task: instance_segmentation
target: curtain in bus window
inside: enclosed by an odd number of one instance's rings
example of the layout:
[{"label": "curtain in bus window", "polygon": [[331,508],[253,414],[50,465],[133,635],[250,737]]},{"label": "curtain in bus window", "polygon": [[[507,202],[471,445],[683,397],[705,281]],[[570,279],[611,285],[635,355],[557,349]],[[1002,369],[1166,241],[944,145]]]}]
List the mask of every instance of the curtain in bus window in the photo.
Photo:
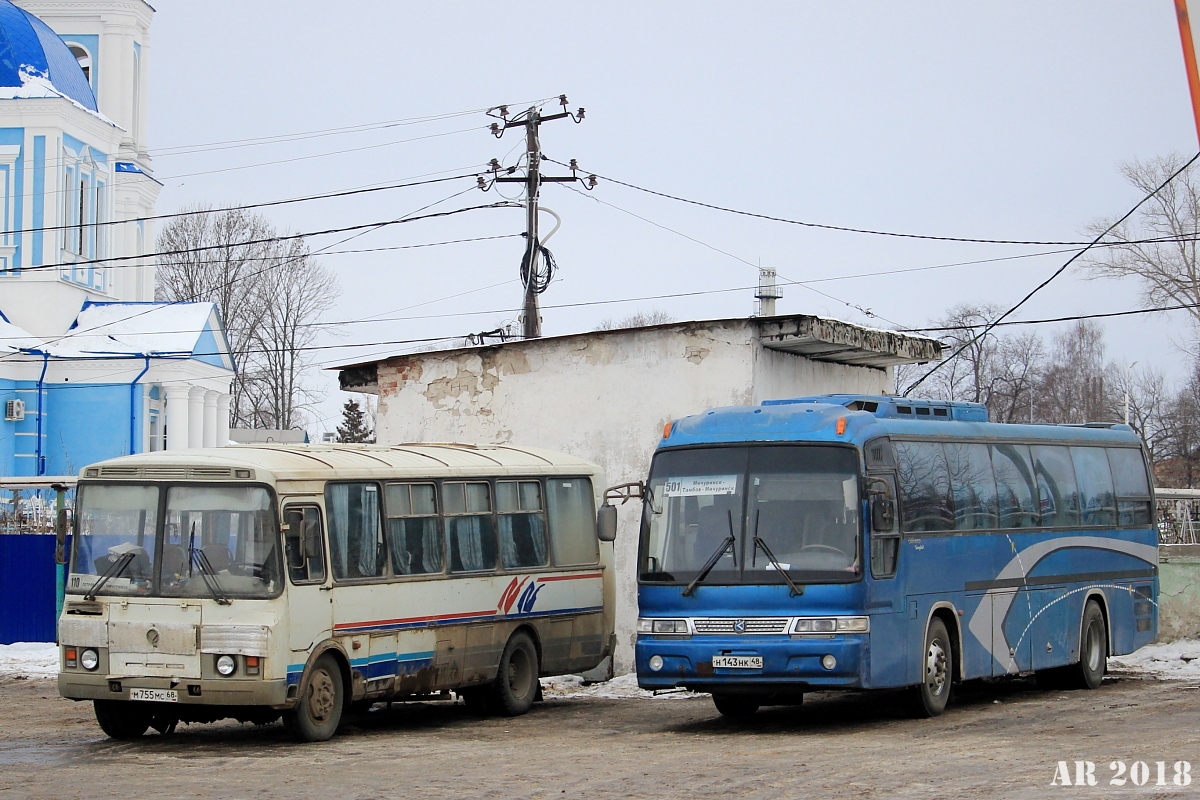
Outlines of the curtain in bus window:
[{"label": "curtain in bus window", "polygon": [[993,470],[997,486],[1000,520],[1000,527],[1008,529],[1037,527],[1039,523],[1036,483],[1027,446],[1015,444],[991,445]]},{"label": "curtain in bus window", "polygon": [[442,568],[441,540],[439,536],[435,486],[431,484],[389,484],[385,486],[385,501],[388,548],[395,574],[402,575],[438,573]]},{"label": "curtain in bus window", "polygon": [[450,533],[451,553],[451,570],[456,571],[476,571],[494,568],[496,557],[495,536],[490,516],[463,516],[446,519]]},{"label": "curtain in bus window", "polygon": [[1150,504],[1150,491],[1146,468],[1141,449],[1132,448],[1109,448],[1107,452],[1113,478],[1115,493],[1117,498],[1118,524],[1122,526],[1136,526],[1149,525],[1151,521]]},{"label": "curtain in bus window", "polygon": [[331,484],[327,486],[327,508],[329,520],[329,534],[334,576],[339,579],[377,577],[382,574],[383,556],[382,530],[379,517],[378,489],[374,484],[354,483],[350,484]]},{"label": "curtain in bus window", "polygon": [[1071,447],[1070,450],[1077,478],[1081,507],[1081,520],[1083,525],[1092,526],[1111,526],[1115,524],[1116,511],[1112,477],[1105,449],[1100,447]]},{"label": "curtain in bus window", "polygon": [[955,521],[951,497],[949,469],[941,443],[896,441],[894,447],[897,456],[902,506],[902,518],[903,530],[909,532],[925,532],[953,530]]},{"label": "curtain in bus window", "polygon": [[597,564],[599,553],[595,525],[595,514],[592,484],[588,478],[572,478],[568,479],[550,479],[546,480],[548,514],[554,561],[559,566]]},{"label": "curtain in bus window", "polygon": [[958,443],[946,443],[944,447],[948,463],[955,510],[955,529],[960,530],[992,529],[997,527],[997,490],[988,448],[982,444]]},{"label": "curtain in bus window", "polygon": [[542,506],[540,481],[496,481],[496,506],[499,513],[498,522],[501,563],[504,568],[516,568],[545,565],[547,556],[545,522],[541,512]]},{"label": "curtain in bus window", "polygon": [[1039,509],[1042,527],[1073,527],[1079,525],[1079,499],[1074,471],[1068,448],[1060,446],[1032,446],[1030,450],[1033,459],[1039,495]]}]

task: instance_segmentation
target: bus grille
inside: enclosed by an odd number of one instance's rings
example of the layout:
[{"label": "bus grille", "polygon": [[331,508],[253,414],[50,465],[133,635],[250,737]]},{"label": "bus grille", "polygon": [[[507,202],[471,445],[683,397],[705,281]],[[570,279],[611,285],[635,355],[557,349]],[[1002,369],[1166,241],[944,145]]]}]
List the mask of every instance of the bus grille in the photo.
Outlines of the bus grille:
[{"label": "bus grille", "polygon": [[[698,618],[693,620],[694,627],[697,634],[733,634],[737,633],[765,635],[787,634],[789,618]],[[738,631],[736,625],[739,620],[744,623],[744,630]]]}]

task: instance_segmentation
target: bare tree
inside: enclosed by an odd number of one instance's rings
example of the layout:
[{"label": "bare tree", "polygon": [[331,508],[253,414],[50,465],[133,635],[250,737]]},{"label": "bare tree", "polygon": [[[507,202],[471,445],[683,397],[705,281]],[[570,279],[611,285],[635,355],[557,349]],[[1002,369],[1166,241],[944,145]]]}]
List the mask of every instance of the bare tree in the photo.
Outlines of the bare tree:
[{"label": "bare tree", "polygon": [[607,318],[601,321],[595,330],[600,331],[650,326],[669,323],[675,321],[675,317],[663,309],[654,309],[647,312],[637,312],[615,321],[611,318]]},{"label": "bare tree", "polygon": [[1040,380],[1037,393],[1037,405],[1040,420],[1046,422],[1075,423],[1113,421],[1115,404],[1106,378],[1105,349],[1102,326],[1090,320],[1082,320],[1054,338],[1049,360]]},{"label": "bare tree", "polygon": [[939,368],[924,385],[926,394],[939,399],[987,403],[993,390],[993,374],[998,348],[998,339],[992,332],[979,336],[989,322],[999,315],[1000,310],[993,306],[962,303],[953,307],[938,321],[939,335],[949,353],[957,353]]},{"label": "bare tree", "polygon": [[[1147,307],[1190,304],[1200,306],[1200,265],[1197,258],[1197,239],[1200,232],[1200,179],[1194,166],[1184,171],[1143,205],[1134,219],[1121,224],[1109,234],[1108,241],[1124,242],[1118,245],[1093,249],[1085,265],[1092,278],[1136,278],[1141,282],[1143,303]],[[1183,156],[1172,154],[1144,161],[1133,161],[1122,165],[1121,172],[1129,183],[1147,195],[1153,191],[1185,163]],[[1095,235],[1106,229],[1109,223],[1101,221],[1088,227]],[[1200,326],[1200,307],[1189,308],[1194,326]]]},{"label": "bare tree", "polygon": [[1037,385],[1046,366],[1046,351],[1044,341],[1035,331],[1000,339],[994,361],[991,380],[991,390],[987,400],[990,418],[999,422],[1033,422]]},{"label": "bare tree", "polygon": [[1151,462],[1156,462],[1161,458],[1170,437],[1170,430],[1166,420],[1167,410],[1170,400],[1166,388],[1165,377],[1161,371],[1147,367],[1137,370],[1128,365],[1119,367],[1114,364],[1108,367],[1108,380],[1111,391],[1110,400],[1118,405],[1112,409],[1111,417],[1125,421],[1135,430],[1145,443]]},{"label": "bare tree", "polygon": [[159,235],[156,297],[164,301],[204,301],[216,303],[221,312],[237,369],[231,391],[231,423],[234,427],[290,428],[300,423],[299,413],[314,397],[303,381],[310,362],[304,353],[315,337],[314,322],[331,306],[339,292],[335,278],[311,256],[302,240],[279,241],[277,231],[265,217],[238,209],[220,210],[199,206],[187,210],[203,212],[176,217],[166,224]]}]

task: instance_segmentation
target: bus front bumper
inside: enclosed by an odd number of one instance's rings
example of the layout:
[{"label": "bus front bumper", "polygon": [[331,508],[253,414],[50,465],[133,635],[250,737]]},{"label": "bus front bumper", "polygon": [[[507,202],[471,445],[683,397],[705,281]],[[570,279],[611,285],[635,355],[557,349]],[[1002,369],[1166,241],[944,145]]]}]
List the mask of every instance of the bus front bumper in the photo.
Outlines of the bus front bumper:
[{"label": "bus front bumper", "polygon": [[[639,687],[650,690],[685,688],[695,691],[797,691],[863,688],[863,676],[866,672],[868,633],[827,636],[699,636],[681,637],[638,635],[635,647],[635,662]],[[714,666],[714,657],[735,663],[740,666]]]},{"label": "bus front bumper", "polygon": [[140,689],[173,691],[174,702],[191,705],[249,706],[265,706],[281,709],[289,706],[287,679],[267,680],[235,680],[114,676],[65,672],[59,672],[58,685],[60,696],[75,700],[131,700],[131,690]]}]

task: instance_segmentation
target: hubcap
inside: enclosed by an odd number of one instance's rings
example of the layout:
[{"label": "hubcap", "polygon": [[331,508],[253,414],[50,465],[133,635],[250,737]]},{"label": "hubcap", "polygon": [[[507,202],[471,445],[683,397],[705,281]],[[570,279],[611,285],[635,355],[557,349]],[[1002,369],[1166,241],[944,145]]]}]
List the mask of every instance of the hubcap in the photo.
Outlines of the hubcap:
[{"label": "hubcap", "polygon": [[336,694],[331,676],[325,670],[318,670],[312,677],[309,688],[309,706],[312,718],[319,723],[328,719],[333,712],[336,699]]},{"label": "hubcap", "polygon": [[1099,671],[1101,659],[1101,630],[1098,622],[1093,621],[1088,629],[1087,636],[1088,658],[1088,667],[1091,672]]},{"label": "hubcap", "polygon": [[935,639],[930,644],[926,661],[926,683],[931,693],[936,696],[941,694],[946,684],[947,676],[947,661],[946,652],[940,641]]},{"label": "hubcap", "polygon": [[529,691],[529,678],[530,667],[524,651],[518,649],[512,653],[508,666],[508,685],[514,696],[522,699]]}]

